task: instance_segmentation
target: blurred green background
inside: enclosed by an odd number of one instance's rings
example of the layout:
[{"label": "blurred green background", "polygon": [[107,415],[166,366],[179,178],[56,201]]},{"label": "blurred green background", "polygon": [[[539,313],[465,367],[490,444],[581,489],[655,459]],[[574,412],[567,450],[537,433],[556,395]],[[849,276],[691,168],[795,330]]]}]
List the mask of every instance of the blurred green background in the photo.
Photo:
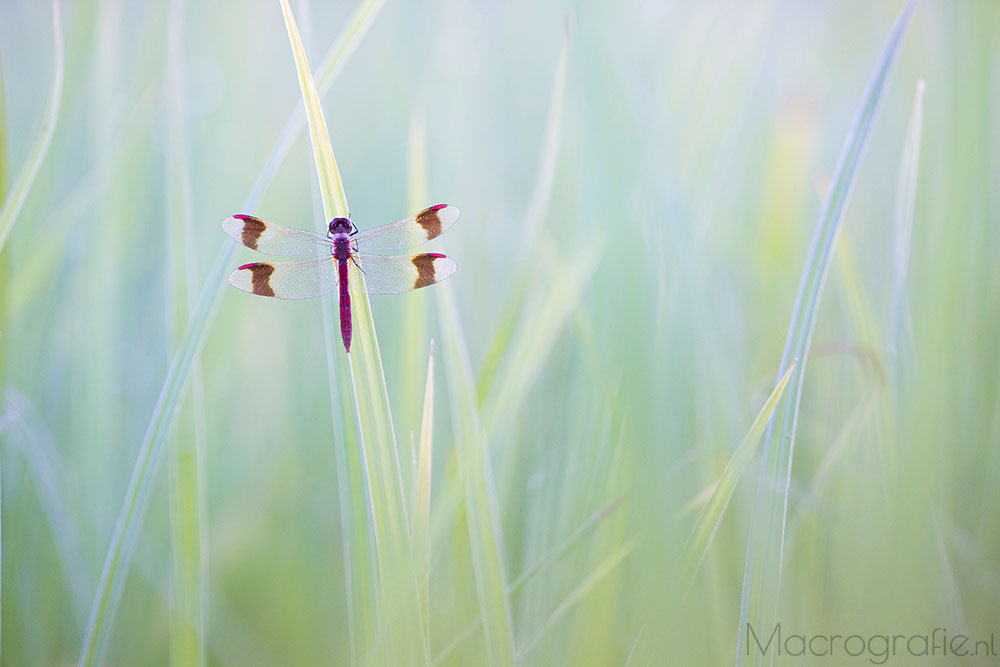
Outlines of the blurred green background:
[{"label": "blurred green background", "polygon": [[[373,594],[350,556],[372,550],[361,480],[337,455],[356,456],[355,417],[331,393],[320,300],[284,303],[222,290],[159,466],[103,657],[106,664],[386,664],[665,665],[756,663],[760,654],[738,655],[744,568],[760,478],[760,449],[745,471],[696,575],[682,569],[685,542],[724,468],[773,386],[814,227],[851,120],[902,2],[895,0],[532,3],[389,2],[368,6],[371,23],[322,101],[353,218],[362,230],[446,201],[462,209],[459,224],[429,247],[456,258],[460,272],[444,286],[371,300],[407,504],[412,510],[428,351],[436,339],[425,655],[387,650],[407,622],[393,606],[405,569],[381,565]],[[11,190],[41,131],[53,139],[0,254],[0,480],[2,484],[2,664],[51,665],[77,662],[116,519],[185,322],[225,236],[218,222],[237,211],[310,230],[323,225],[308,132],[300,133],[254,210],[240,211],[301,94],[279,2],[64,1],[65,75],[55,126],[44,119],[54,73],[52,6],[23,0],[0,6],[3,192]],[[1000,643],[1000,121],[1000,5],[992,0],[924,0],[906,29],[834,249],[803,387],[775,612],[787,634],[928,634],[936,627]],[[194,654],[180,654],[176,544],[170,528],[186,498],[196,546]],[[293,0],[291,4],[315,75],[359,5]],[[511,651],[497,646],[478,522],[468,520],[477,498],[486,498]],[[871,655],[777,656],[778,664],[872,664]],[[461,465],[466,423],[488,455],[473,474]],[[900,174],[918,167],[911,217]],[[919,80],[926,81],[921,124],[912,125]],[[240,248],[227,270],[256,254]],[[174,454],[191,453],[187,478]],[[901,649],[887,664],[915,664]],[[335,337],[333,367],[347,360]]]}]

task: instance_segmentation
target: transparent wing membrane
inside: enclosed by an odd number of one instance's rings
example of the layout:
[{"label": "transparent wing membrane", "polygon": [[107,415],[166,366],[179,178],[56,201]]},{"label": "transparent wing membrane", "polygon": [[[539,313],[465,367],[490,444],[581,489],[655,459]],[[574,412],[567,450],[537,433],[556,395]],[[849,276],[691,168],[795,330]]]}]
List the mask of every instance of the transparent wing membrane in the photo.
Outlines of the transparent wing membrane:
[{"label": "transparent wing membrane", "polygon": [[452,205],[441,204],[427,208],[414,215],[397,222],[373,228],[359,233],[352,238],[357,243],[360,252],[381,251],[398,251],[418,246],[438,236],[453,225],[459,217],[459,210]]},{"label": "transparent wing membrane", "polygon": [[330,239],[325,235],[309,231],[284,227],[247,215],[235,215],[221,222],[223,230],[232,238],[247,247],[265,254],[287,256],[329,254],[332,245]]},{"label": "transparent wing membrane", "polygon": [[258,295],[286,299],[303,299],[317,297],[332,292],[337,286],[337,261],[331,257],[327,256],[287,262],[259,262],[244,265],[233,271],[229,278],[230,284],[244,291]]},{"label": "transparent wing membrane", "polygon": [[395,294],[431,285],[441,281],[452,275],[457,269],[455,262],[444,255],[436,253],[421,253],[416,255],[390,256],[359,254],[355,255],[355,259],[363,274],[364,291],[369,294]]}]

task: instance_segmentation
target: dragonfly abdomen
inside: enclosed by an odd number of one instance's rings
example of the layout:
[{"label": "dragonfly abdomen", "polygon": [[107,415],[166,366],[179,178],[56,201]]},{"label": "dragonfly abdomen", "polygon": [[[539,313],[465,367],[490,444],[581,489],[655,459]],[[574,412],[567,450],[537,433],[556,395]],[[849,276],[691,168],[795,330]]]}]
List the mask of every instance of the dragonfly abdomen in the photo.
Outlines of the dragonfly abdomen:
[{"label": "dragonfly abdomen", "polygon": [[348,261],[345,259],[338,260],[339,279],[340,313],[342,339],[346,350],[349,354],[352,335],[351,308],[348,282]]}]

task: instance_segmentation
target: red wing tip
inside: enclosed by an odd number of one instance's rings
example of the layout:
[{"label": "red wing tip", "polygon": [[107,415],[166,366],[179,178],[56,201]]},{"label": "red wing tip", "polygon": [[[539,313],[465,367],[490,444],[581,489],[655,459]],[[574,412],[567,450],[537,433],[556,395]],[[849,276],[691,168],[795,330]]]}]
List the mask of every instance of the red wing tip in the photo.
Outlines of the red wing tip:
[{"label": "red wing tip", "polygon": [[430,210],[440,210],[444,208],[448,207],[448,204],[439,204],[430,207]]},{"label": "red wing tip", "polygon": [[237,267],[237,270],[241,270],[248,269],[254,266],[255,266],[256,263],[248,263]]},{"label": "red wing tip", "polygon": [[232,216],[235,219],[239,219],[244,220],[249,218],[252,217],[246,214],[237,214]]},{"label": "red wing tip", "polygon": [[429,256],[435,258],[446,258],[446,255],[438,253],[426,253],[428,257]]}]

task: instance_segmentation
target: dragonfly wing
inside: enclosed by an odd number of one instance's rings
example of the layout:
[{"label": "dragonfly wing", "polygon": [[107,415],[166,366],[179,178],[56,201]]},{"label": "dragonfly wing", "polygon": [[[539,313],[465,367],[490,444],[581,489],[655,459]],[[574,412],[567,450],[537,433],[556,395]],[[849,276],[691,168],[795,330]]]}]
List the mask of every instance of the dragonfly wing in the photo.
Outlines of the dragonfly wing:
[{"label": "dragonfly wing", "polygon": [[434,253],[421,253],[407,256],[389,256],[358,254],[354,256],[363,274],[363,282],[359,281],[364,287],[364,291],[369,294],[391,294],[400,293],[427,286],[440,282],[455,273],[457,266],[453,260],[442,254]]},{"label": "dragonfly wing", "polygon": [[299,255],[330,254],[332,243],[327,236],[315,232],[283,227],[252,216],[240,214],[230,217],[222,222],[222,228],[232,238],[247,247],[266,254],[290,256]]},{"label": "dragonfly wing", "polygon": [[414,215],[400,221],[360,232],[352,238],[361,252],[376,251],[393,252],[418,246],[438,236],[455,223],[460,214],[455,206],[440,204],[428,208]]},{"label": "dragonfly wing", "polygon": [[332,256],[326,256],[287,262],[260,262],[242,265],[229,275],[229,283],[238,289],[254,294],[285,299],[302,299],[315,297],[330,293],[337,287],[337,262]]}]

